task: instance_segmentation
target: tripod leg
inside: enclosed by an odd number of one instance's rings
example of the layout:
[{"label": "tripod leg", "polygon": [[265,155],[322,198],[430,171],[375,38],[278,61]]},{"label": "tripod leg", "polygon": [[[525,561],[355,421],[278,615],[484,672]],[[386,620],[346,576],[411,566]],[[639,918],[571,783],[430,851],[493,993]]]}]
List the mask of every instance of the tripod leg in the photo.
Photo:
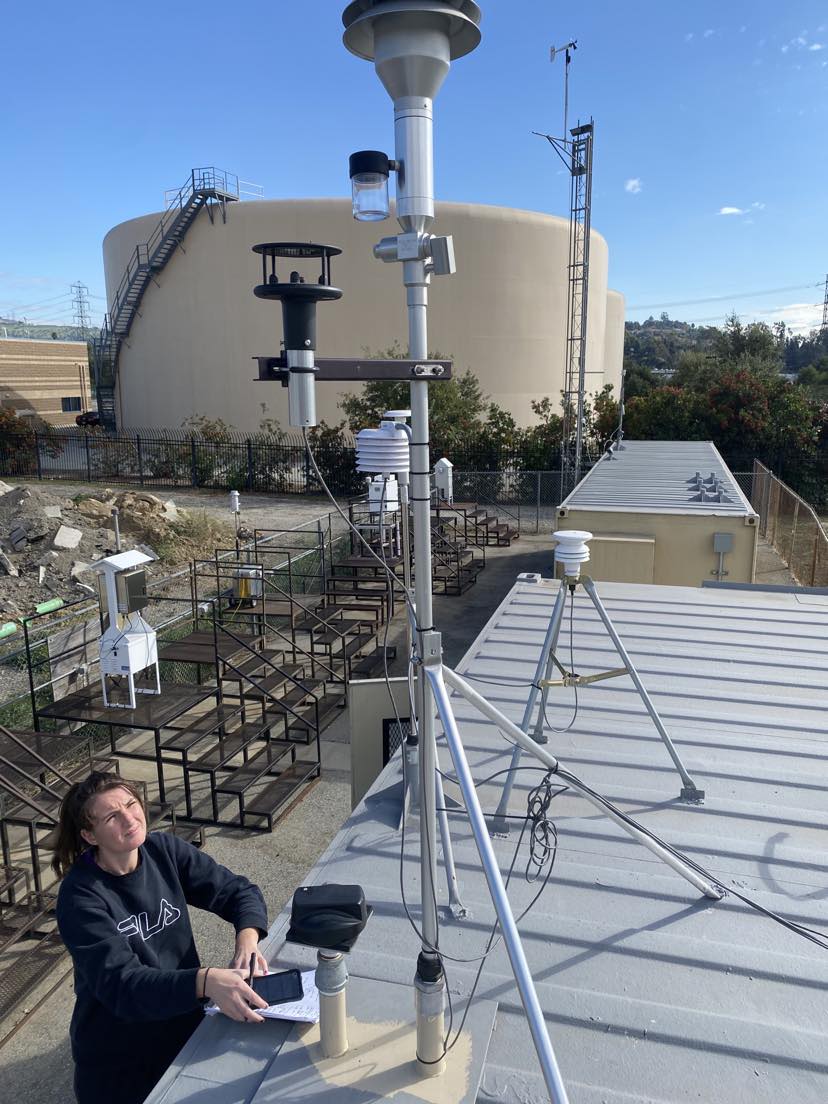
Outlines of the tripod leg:
[{"label": "tripod leg", "polygon": [[521,999],[552,1104],[568,1104],[568,1095],[560,1073],[544,1017],[488,832],[443,679],[440,663],[423,668],[429,679],[456,773],[465,801],[470,823]]},{"label": "tripod leg", "polygon": [[[563,616],[566,599],[566,587],[562,581],[559,588],[538,661],[520,727],[524,732],[528,732],[538,697],[540,680],[551,675],[551,660],[557,641]],[[516,743],[511,758],[510,766],[497,808],[490,821],[491,832],[501,835],[508,835],[508,823],[506,816],[515,777],[515,770],[519,766],[521,755],[521,747]],[[542,707],[546,703],[544,697]]]},{"label": "tripod leg", "polygon": [[441,775],[435,771],[436,801],[438,812],[438,824],[445,867],[450,911],[454,918],[461,919],[469,917],[470,913],[463,904],[460,896],[453,856],[453,851]]},{"label": "tripod leg", "polygon": [[581,576],[581,583],[591,599],[619,655],[624,663],[635,686],[684,784],[680,794],[682,800],[699,803],[704,799],[704,791],[699,789],[687,771],[676,749],[660,718],[658,713],[606,611],[598,595],[593,580],[587,576]]},{"label": "tripod leg", "polygon": [[710,899],[719,900],[724,896],[723,891],[701,876],[684,862],[682,858],[663,847],[630,819],[625,819],[602,802],[601,798],[570,772],[565,770],[557,759],[543,747],[539,746],[513,722],[492,705],[458,674],[449,668],[441,668],[441,677],[452,689],[463,697],[476,709],[500,728],[503,733],[521,745],[525,750],[558,775],[564,783],[586,799],[605,815]]}]

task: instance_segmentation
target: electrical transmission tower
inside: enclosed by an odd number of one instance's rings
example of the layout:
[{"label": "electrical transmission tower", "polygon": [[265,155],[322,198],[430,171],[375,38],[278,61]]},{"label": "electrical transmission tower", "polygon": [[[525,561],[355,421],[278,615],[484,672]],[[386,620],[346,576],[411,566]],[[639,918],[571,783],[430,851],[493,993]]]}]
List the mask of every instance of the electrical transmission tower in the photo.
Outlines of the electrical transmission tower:
[{"label": "electrical transmission tower", "polygon": [[823,311],[821,329],[824,330],[828,329],[828,275],[826,275]]},{"label": "electrical transmission tower", "polygon": [[578,126],[567,132],[569,65],[577,43],[574,39],[563,47],[551,49],[551,61],[559,52],[565,52],[565,84],[564,135],[562,140],[543,133],[570,172],[570,222],[568,268],[568,293],[561,465],[561,499],[565,497],[580,480],[584,439],[584,420],[589,274],[594,121]]},{"label": "electrical transmission tower", "polygon": [[87,341],[90,328],[88,293],[88,288],[79,281],[70,286],[73,294],[72,304],[74,313],[73,318],[74,324],[78,332],[80,340]]}]

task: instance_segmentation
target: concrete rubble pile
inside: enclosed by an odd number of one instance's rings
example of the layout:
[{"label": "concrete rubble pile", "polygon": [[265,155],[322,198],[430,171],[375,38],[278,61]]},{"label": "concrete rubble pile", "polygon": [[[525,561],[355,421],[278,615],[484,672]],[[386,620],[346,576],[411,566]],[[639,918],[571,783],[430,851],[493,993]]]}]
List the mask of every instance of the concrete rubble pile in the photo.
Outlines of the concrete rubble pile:
[{"label": "concrete rubble pile", "polygon": [[118,508],[122,550],[139,547],[153,557],[152,544],[172,535],[172,526],[183,514],[171,500],[166,502],[148,492],[103,490],[98,494],[70,499],[56,496],[39,487],[23,486],[13,487],[0,481],[0,622],[32,613],[36,605],[55,597],[67,600],[89,592],[95,581],[88,565],[116,551],[113,508]]}]

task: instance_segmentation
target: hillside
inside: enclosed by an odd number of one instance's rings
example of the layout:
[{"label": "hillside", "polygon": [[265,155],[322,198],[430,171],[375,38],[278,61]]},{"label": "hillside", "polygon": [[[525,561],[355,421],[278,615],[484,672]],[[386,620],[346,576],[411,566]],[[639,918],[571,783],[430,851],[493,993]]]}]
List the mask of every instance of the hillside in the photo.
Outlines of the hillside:
[{"label": "hillside", "polygon": [[[0,337],[37,340],[52,340],[75,341],[81,339],[77,327],[71,326],[50,324],[44,325],[37,325],[17,320],[12,320],[0,317]],[[98,330],[93,327],[88,332],[87,336],[91,337]]]}]

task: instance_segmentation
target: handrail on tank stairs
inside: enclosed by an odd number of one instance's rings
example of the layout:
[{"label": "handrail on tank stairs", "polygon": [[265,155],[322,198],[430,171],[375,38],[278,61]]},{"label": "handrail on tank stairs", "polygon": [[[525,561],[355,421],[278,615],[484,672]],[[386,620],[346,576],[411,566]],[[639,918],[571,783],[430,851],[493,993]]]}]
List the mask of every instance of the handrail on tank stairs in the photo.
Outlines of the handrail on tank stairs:
[{"label": "handrail on tank stairs", "polygon": [[[148,240],[137,244],[128,261],[99,334],[92,342],[92,369],[99,400],[99,411],[105,424],[113,418],[107,418],[108,411],[102,409],[101,391],[114,389],[121,341],[127,336],[145,290],[156,274],[162,270],[181,242],[201,207],[206,205],[212,222],[211,202],[219,203],[223,220],[226,220],[226,203],[240,200],[239,176],[214,167],[193,168],[187,181],[170,200]],[[114,422],[106,428],[114,428]]]}]

